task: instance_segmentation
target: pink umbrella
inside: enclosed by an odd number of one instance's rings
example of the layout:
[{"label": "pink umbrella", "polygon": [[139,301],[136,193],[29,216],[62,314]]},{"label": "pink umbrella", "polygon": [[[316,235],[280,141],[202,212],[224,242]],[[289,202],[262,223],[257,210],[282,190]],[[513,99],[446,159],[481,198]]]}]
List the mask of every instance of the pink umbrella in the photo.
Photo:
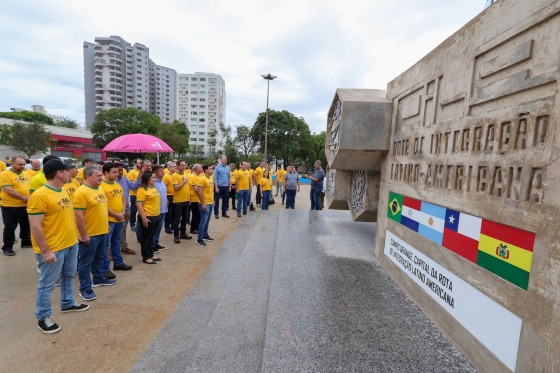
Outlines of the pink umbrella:
[{"label": "pink umbrella", "polygon": [[173,152],[173,149],[166,144],[163,140],[151,135],[136,133],[138,134],[130,134],[119,136],[106,145],[102,150],[108,152],[133,153],[157,153],[157,161],[159,164],[159,153],[166,153]]}]

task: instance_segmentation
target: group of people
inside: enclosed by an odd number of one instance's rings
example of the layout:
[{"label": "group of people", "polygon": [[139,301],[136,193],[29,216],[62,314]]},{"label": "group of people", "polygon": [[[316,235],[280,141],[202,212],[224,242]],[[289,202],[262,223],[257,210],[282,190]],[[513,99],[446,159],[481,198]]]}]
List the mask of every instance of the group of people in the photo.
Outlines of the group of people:
[{"label": "group of people", "polygon": [[[116,276],[109,267],[113,260],[113,271],[127,271],[133,268],[124,262],[123,254],[136,255],[127,243],[126,228],[129,224],[139,243],[143,264],[154,265],[162,259],[156,255],[167,248],[159,243],[162,230],[174,236],[174,243],[192,239],[196,234],[196,244],[203,246],[215,240],[208,233],[212,212],[216,219],[229,217],[229,199],[239,218],[252,208],[251,197],[252,186],[257,186],[256,204],[266,211],[272,196],[272,170],[262,162],[253,171],[248,162],[241,162],[237,169],[234,164],[228,165],[226,156],[213,164],[189,166],[185,160],[171,161],[164,166],[152,165],[149,160],[135,159],[133,168],[128,173],[119,160],[95,163],[92,159],[85,159],[82,168],[61,161],[58,157],[50,155],[43,159],[43,168],[39,161],[32,160],[32,167],[26,170],[26,160],[22,157],[14,157],[10,168],[0,172],[0,204],[4,226],[2,251],[7,256],[14,256],[15,228],[20,227],[21,247],[33,247],[39,274],[36,303],[36,314],[38,328],[45,333],[57,333],[61,328],[52,320],[51,295],[56,285],[60,284],[62,312],[86,311],[90,305],[77,303],[74,298],[74,276],[78,272],[80,297],[87,302],[97,298],[92,288],[117,284]],[[294,208],[296,194],[300,189],[300,177],[293,166],[288,166],[287,170],[278,169],[276,196],[281,189],[282,204],[286,198],[286,208]],[[322,179],[311,180],[322,184]]]}]

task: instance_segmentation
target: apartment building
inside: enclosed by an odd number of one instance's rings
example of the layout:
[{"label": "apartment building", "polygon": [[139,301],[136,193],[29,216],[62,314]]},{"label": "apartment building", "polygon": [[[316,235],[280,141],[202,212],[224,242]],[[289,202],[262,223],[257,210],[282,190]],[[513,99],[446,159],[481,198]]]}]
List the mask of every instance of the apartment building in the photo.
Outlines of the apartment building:
[{"label": "apartment building", "polygon": [[175,118],[175,94],[176,72],[172,69],[157,65],[150,59],[149,48],[141,43],[130,44],[119,36],[95,37],[95,43],[83,42],[84,64],[85,116],[87,127],[93,122],[97,113],[103,110],[119,107],[134,107],[158,115],[165,122],[172,122]]},{"label": "apartment building", "polygon": [[[180,121],[188,126],[190,133],[189,145],[202,146],[205,154],[210,154],[219,149],[221,140],[220,132],[215,132],[218,128],[219,123],[225,123],[226,98],[225,83],[221,76],[213,73],[196,72],[193,74],[177,74],[176,109],[176,118]],[[214,145],[212,145],[212,140],[216,140]]]}]

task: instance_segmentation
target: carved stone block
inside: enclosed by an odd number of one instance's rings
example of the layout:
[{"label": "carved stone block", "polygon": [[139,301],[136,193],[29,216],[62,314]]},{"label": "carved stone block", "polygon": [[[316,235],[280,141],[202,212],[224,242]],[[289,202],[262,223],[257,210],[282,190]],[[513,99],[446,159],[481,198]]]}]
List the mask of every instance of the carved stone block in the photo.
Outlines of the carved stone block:
[{"label": "carved stone block", "polygon": [[380,174],[379,172],[359,170],[361,171],[353,171],[351,174],[351,182],[349,186],[349,196],[348,203],[354,220],[364,222],[377,222],[379,198]]},{"label": "carved stone block", "polygon": [[325,207],[330,209],[345,210],[349,209],[348,201],[349,197],[348,188],[352,175],[351,171],[328,169],[326,174],[327,180],[327,186],[325,200]]}]

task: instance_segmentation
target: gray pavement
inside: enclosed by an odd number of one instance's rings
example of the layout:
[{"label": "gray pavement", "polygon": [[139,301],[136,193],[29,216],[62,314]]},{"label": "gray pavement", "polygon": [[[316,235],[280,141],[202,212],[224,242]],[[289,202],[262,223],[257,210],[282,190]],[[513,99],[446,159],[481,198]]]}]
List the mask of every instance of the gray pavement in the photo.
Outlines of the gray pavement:
[{"label": "gray pavement", "polygon": [[376,224],[352,222],[348,211],[282,211],[251,213],[243,218],[192,291],[184,300],[134,368],[134,372],[468,372],[476,371],[469,362],[390,278],[373,258],[373,244],[376,231]]}]

